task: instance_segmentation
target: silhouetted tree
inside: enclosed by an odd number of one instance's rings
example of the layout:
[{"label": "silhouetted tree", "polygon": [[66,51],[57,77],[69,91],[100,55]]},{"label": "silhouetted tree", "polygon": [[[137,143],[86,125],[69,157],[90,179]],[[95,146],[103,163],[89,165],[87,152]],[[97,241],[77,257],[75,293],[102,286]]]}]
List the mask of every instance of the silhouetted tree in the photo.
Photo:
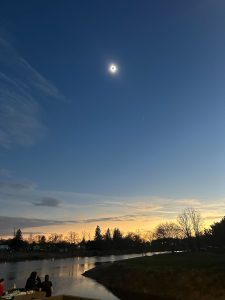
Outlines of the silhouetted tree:
[{"label": "silhouetted tree", "polygon": [[11,241],[11,245],[12,249],[17,250],[15,251],[20,250],[25,246],[26,243],[23,241],[23,237],[22,232],[20,229],[18,229],[15,234],[13,239]]},{"label": "silhouetted tree", "polygon": [[62,242],[63,238],[63,235],[61,234],[54,233],[50,234],[50,235],[48,239],[49,242],[54,244]]},{"label": "silhouetted tree", "polygon": [[89,245],[92,249],[101,250],[103,249],[104,244],[103,237],[101,233],[101,230],[99,225],[98,224],[95,230],[94,241],[93,243],[89,243]]},{"label": "silhouetted tree", "polygon": [[78,247],[81,249],[85,250],[87,247],[87,243],[85,239],[85,234],[83,234],[83,236],[81,240],[78,244]]},{"label": "silhouetted tree", "polygon": [[70,231],[67,235],[66,240],[71,244],[77,244],[79,239],[78,234],[76,232]]},{"label": "silhouetted tree", "polygon": [[112,239],[110,229],[108,228],[105,233],[104,236],[103,245],[102,245],[105,250],[108,250],[112,248]]},{"label": "silhouetted tree", "polygon": [[178,215],[178,222],[184,234],[184,235],[187,239],[189,244],[189,248],[192,249],[193,249],[192,240],[192,234],[194,235],[196,239],[195,239],[197,244],[197,248],[200,249],[200,241],[199,237],[200,237],[202,223],[202,219],[200,213],[200,212],[193,208],[186,208],[182,213]]},{"label": "silhouetted tree", "polygon": [[125,244],[124,246],[124,241],[122,235],[122,234],[119,228],[114,228],[113,233],[113,248],[117,249],[121,249],[124,248]]},{"label": "silhouetted tree", "polygon": [[156,227],[154,235],[158,241],[160,243],[161,243],[160,247],[162,251],[167,251],[169,250],[173,252],[177,249],[178,245],[179,238],[183,237],[182,236],[182,231],[181,229],[176,223],[172,222],[167,222],[159,224],[157,227]]},{"label": "silhouetted tree", "polygon": [[200,212],[196,209],[192,208],[189,208],[189,213],[192,225],[193,230],[196,238],[198,238],[200,236],[203,223],[203,220],[202,220]]},{"label": "silhouetted tree", "polygon": [[155,234],[156,238],[160,239],[164,239],[169,238],[176,239],[182,237],[182,230],[176,223],[172,222],[165,222],[160,224],[156,227]]},{"label": "silhouetted tree", "polygon": [[111,240],[111,236],[110,229],[108,228],[105,234],[105,239],[106,241],[110,241]]},{"label": "silhouetted tree", "polygon": [[225,244],[225,218],[224,216],[220,222],[216,222],[210,226],[211,228],[211,233],[213,241],[216,246],[224,246]]},{"label": "silhouetted tree", "polygon": [[[214,245],[215,244],[213,238],[212,233],[212,229],[210,228],[206,228],[208,229],[204,229],[204,232],[202,236],[201,235],[201,239],[204,243],[204,247],[206,248],[210,246],[210,247]],[[213,226],[212,224],[211,226]]]},{"label": "silhouetted tree", "polygon": [[191,220],[189,214],[189,209],[185,209],[183,212],[178,215],[178,222],[182,230],[185,237],[190,238],[192,237],[192,227]]},{"label": "silhouetted tree", "polygon": [[41,234],[39,242],[41,244],[45,244],[46,242],[46,238],[43,234],[42,236]]},{"label": "silhouetted tree", "polygon": [[21,229],[18,229],[15,234],[15,239],[19,241],[22,241],[23,239],[23,237]]},{"label": "silhouetted tree", "polygon": [[95,232],[94,240],[97,241],[101,241],[103,237],[102,236],[100,227],[97,225]]},{"label": "silhouetted tree", "polygon": [[113,240],[116,241],[123,239],[122,238],[122,234],[119,228],[115,228],[113,232]]},{"label": "silhouetted tree", "polygon": [[200,242],[200,237],[202,229],[203,223],[203,221],[201,215],[199,211],[193,208],[192,207],[189,211],[190,216],[194,233],[195,237],[195,239],[198,250],[200,250],[201,247]]},{"label": "silhouetted tree", "polygon": [[33,237],[33,243],[41,244],[45,244],[46,243],[46,239],[44,235],[37,235]]},{"label": "silhouetted tree", "polygon": [[155,235],[153,231],[149,230],[145,232],[144,235],[144,239],[150,243],[151,245],[152,240],[153,240]]}]

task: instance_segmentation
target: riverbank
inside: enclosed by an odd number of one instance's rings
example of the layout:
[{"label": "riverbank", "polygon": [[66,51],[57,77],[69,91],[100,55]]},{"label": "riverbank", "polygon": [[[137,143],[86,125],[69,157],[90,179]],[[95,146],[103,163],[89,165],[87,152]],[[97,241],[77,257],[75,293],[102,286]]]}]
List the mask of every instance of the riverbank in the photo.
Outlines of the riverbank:
[{"label": "riverbank", "polygon": [[225,254],[195,253],[178,253],[176,254],[167,254],[141,257],[102,265],[88,271],[83,274],[83,275],[91,278],[102,284],[122,300],[143,299],[151,299],[180,300],[225,300]]},{"label": "riverbank", "polygon": [[53,259],[59,259],[77,257],[88,257],[101,256],[116,255],[135,254],[139,254],[143,252],[136,250],[137,251],[131,250],[112,250],[108,251],[86,250],[75,250],[77,251],[67,252],[51,252],[43,251],[45,252],[40,251],[26,252],[0,252],[0,263],[3,262],[15,262],[28,260],[32,260]]}]

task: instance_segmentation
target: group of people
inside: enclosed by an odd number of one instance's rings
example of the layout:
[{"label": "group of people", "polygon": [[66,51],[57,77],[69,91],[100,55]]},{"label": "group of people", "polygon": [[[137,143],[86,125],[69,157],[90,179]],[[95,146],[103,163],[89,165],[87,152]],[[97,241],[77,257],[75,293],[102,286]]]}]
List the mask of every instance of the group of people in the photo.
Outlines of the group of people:
[{"label": "group of people", "polygon": [[[38,291],[42,291],[46,293],[46,297],[50,297],[52,293],[52,283],[49,279],[49,275],[45,275],[45,279],[42,283],[40,278],[37,273],[38,272],[32,272],[26,282],[25,289],[27,291],[31,290]],[[0,297],[5,295],[4,280],[3,278],[0,278]]]},{"label": "group of people", "polygon": [[36,271],[32,272],[26,282],[25,289],[26,290],[42,291],[46,293],[46,297],[50,297],[52,293],[52,283],[49,279],[49,275],[45,275],[45,279],[42,283],[40,278],[37,273],[38,272],[34,272]]}]

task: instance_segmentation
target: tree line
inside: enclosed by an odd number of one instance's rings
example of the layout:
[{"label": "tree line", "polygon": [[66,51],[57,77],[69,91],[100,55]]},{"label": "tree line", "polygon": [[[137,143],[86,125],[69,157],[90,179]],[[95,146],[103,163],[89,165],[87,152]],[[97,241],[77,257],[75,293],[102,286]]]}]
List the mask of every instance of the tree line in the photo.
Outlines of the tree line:
[{"label": "tree line", "polygon": [[85,233],[83,233],[81,239],[76,232],[70,232],[65,236],[61,234],[53,233],[47,237],[44,235],[31,235],[27,238],[24,238],[21,229],[19,229],[14,233],[14,237],[10,239],[4,240],[0,240],[0,244],[8,245],[12,251],[63,251],[72,251],[80,249],[80,250],[93,251],[110,251],[111,249],[118,250],[130,250],[141,251],[146,243],[143,238],[141,238],[139,233],[134,233],[130,232],[125,235],[123,235],[119,228],[114,228],[113,230],[107,229],[103,234],[99,225],[96,226],[93,240],[88,233],[88,239]]},{"label": "tree line", "polygon": [[98,224],[96,228],[92,240],[89,233],[88,238],[84,232],[81,237],[75,232],[71,231],[65,236],[55,233],[51,234],[47,237],[44,235],[30,235],[26,240],[23,236],[22,230],[18,229],[15,233],[13,239],[0,240],[0,244],[7,244],[14,251],[71,251],[77,249],[82,249],[86,251],[100,251],[123,250],[131,252],[140,251],[138,252],[157,251],[176,251],[180,250],[201,251],[214,248],[221,248],[225,247],[225,216],[221,221],[213,223],[208,229],[204,229],[203,220],[199,211],[193,208],[187,208],[178,215],[176,222],[164,222],[160,224],[152,231],[148,231],[142,234],[140,232],[123,234],[120,229],[116,227],[112,230],[108,229],[103,232]]},{"label": "tree line", "polygon": [[158,225],[152,234],[152,238],[151,247],[152,250],[167,250],[167,251],[171,250],[172,252],[178,250],[203,251],[225,247],[225,217],[223,217],[221,221],[215,222],[207,229],[204,228],[203,218],[198,210],[193,208],[187,208],[177,216],[177,222],[165,222]]}]

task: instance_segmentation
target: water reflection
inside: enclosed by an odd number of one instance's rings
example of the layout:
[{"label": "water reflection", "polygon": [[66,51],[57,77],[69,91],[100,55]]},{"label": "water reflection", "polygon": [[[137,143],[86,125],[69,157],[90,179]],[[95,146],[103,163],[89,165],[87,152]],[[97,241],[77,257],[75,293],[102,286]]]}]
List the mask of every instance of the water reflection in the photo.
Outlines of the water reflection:
[{"label": "water reflection", "polygon": [[116,255],[96,257],[81,257],[64,259],[52,260],[29,261],[1,263],[0,266],[0,277],[5,277],[5,284],[7,289],[12,288],[15,282],[17,287],[24,287],[26,280],[32,271],[37,271],[43,281],[45,275],[49,273],[50,279],[53,283],[53,294],[63,294],[78,295],[78,296],[95,298],[103,300],[117,300],[119,299],[102,286],[89,278],[82,276],[82,274],[89,269],[93,268],[97,263],[108,262],[141,256],[137,254],[131,255],[122,255],[116,256]]}]

